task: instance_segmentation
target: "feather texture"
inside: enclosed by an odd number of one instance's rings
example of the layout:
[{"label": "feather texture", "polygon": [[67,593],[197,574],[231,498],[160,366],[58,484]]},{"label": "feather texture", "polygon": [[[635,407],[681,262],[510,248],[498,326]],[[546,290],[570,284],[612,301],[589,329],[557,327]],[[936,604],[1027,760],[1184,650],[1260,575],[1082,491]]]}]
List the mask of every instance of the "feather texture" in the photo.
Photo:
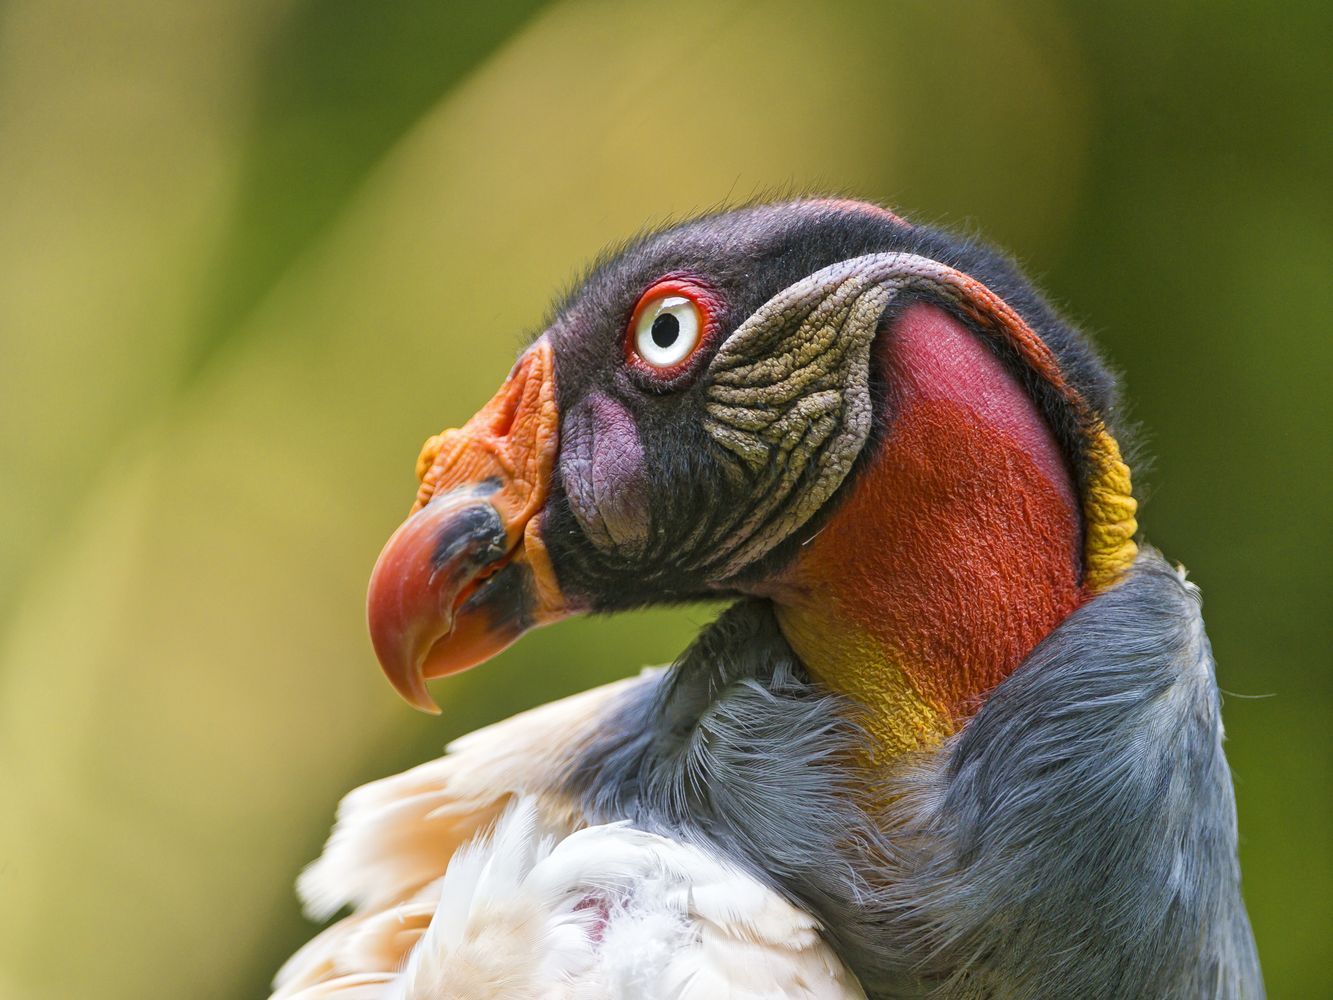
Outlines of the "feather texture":
[{"label": "feather texture", "polygon": [[614,822],[568,833],[549,824],[536,797],[522,797],[504,811],[493,833],[483,834],[452,854],[446,872],[401,903],[365,916],[354,916],[334,927],[342,950],[320,949],[326,959],[291,973],[276,995],[294,1000],[539,1000],[591,1000],[616,996],[646,1000],[753,1000],[777,996],[833,1000],[865,997],[855,980],[820,936],[819,923],[759,881],[702,849]]},{"label": "feather texture", "polygon": [[514,795],[534,795],[546,824],[552,829],[572,829],[576,812],[568,799],[554,792],[569,762],[592,736],[597,718],[627,690],[651,680],[646,677],[618,682],[534,709],[456,740],[444,757],[354,790],[340,803],[336,824],[323,853],[301,876],[297,889],[311,918],[326,919],[343,907],[352,907],[352,914],[323,931],[289,959],[277,975],[275,999],[300,996],[304,1000],[326,996],[382,997],[383,989],[430,924],[439,900],[439,881],[455,852],[494,824]]},{"label": "feather texture", "polygon": [[590,815],[672,833],[708,846],[808,907],[872,997],[1025,998],[1262,997],[1263,986],[1239,886],[1234,798],[1222,749],[1219,699],[1197,591],[1154,550],[1144,549],[1128,579],[1076,610],[1001,684],[957,735],[867,788],[864,773],[847,763],[859,746],[852,707],[808,679],[762,603],[736,604],[655,687],[631,690],[573,777]]},{"label": "feather texture", "polygon": [[746,874],[698,848],[617,823],[589,827],[563,837],[543,829],[534,800],[519,800],[502,818],[494,834],[456,854],[440,886],[440,901],[434,920],[386,997],[395,1000],[467,1000],[471,998],[581,1000],[614,996],[647,1000],[757,1000],[768,997],[849,998],[864,996],[821,937],[813,919]]},{"label": "feather texture", "polygon": [[[854,973],[873,997],[1262,997],[1263,988],[1239,890],[1234,804],[1221,744],[1218,696],[1196,591],[1153,550],[1144,550],[1129,578],[1071,615],[1003,682],[957,736],[872,789],[849,760],[860,736],[850,705],[809,681],[762,604],[742,603],[723,616],[675,666],[536,710],[458,741],[445,758],[351,794],[326,852],[301,881],[315,913],[351,903],[355,912],[313,940],[280,974],[278,996],[285,999],[501,996],[857,996]],[[475,945],[490,922],[503,919],[527,930],[506,940],[515,953]],[[500,817],[516,795],[525,796],[488,844],[462,848]],[[527,979],[450,993],[497,970]],[[786,976],[790,988],[755,983],[753,975]],[[695,992],[645,993],[647,982]],[[409,954],[411,978],[396,975]]]}]

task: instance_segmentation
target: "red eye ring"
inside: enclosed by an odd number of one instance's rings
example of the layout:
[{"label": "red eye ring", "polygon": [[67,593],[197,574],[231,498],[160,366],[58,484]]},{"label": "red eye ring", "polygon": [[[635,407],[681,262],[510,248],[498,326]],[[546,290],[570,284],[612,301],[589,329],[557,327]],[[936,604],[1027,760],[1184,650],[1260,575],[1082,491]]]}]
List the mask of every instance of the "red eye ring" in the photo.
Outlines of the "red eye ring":
[{"label": "red eye ring", "polygon": [[624,348],[627,365],[636,372],[652,380],[656,387],[673,388],[688,371],[699,350],[711,340],[716,328],[716,318],[720,311],[720,299],[711,288],[691,278],[677,275],[660,279],[642,293],[632,313],[627,327]]}]

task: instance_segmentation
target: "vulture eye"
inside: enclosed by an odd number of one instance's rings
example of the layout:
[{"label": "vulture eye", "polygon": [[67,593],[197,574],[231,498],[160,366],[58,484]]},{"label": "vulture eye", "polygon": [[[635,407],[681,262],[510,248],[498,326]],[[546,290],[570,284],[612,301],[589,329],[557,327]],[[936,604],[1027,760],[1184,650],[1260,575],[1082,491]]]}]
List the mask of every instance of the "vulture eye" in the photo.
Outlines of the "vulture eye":
[{"label": "vulture eye", "polygon": [[652,370],[653,374],[672,375],[694,354],[702,342],[709,323],[708,293],[692,283],[681,280],[665,280],[654,285],[642,295],[634,310],[628,335],[627,354],[632,362],[638,362]]}]

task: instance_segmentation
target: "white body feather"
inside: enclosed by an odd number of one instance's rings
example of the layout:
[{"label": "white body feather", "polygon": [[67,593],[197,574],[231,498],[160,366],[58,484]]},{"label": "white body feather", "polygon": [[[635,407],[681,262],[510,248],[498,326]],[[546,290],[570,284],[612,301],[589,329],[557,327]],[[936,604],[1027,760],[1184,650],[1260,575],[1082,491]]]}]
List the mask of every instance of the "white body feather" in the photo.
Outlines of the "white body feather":
[{"label": "white body feather", "polygon": [[350,902],[355,911],[311,941],[279,972],[274,1000],[496,1000],[622,998],[629,1000],[754,1000],[773,997],[856,998],[864,993],[822,938],[817,921],[750,876],[704,850],[622,824],[586,826],[572,806],[541,793],[554,763],[591,733],[602,709],[631,680],[546,706],[461,739],[446,757],[349,794],[325,853],[302,877],[300,890],[312,915],[325,915]]}]

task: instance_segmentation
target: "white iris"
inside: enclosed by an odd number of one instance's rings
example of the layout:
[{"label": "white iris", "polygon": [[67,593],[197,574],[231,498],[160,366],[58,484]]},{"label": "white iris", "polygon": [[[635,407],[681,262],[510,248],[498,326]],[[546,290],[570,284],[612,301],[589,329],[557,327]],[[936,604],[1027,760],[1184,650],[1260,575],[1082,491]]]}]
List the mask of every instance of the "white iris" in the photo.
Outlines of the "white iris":
[{"label": "white iris", "polygon": [[635,352],[649,365],[660,368],[672,367],[687,359],[699,343],[701,323],[698,308],[689,298],[675,295],[665,295],[642,308],[635,330]]}]

